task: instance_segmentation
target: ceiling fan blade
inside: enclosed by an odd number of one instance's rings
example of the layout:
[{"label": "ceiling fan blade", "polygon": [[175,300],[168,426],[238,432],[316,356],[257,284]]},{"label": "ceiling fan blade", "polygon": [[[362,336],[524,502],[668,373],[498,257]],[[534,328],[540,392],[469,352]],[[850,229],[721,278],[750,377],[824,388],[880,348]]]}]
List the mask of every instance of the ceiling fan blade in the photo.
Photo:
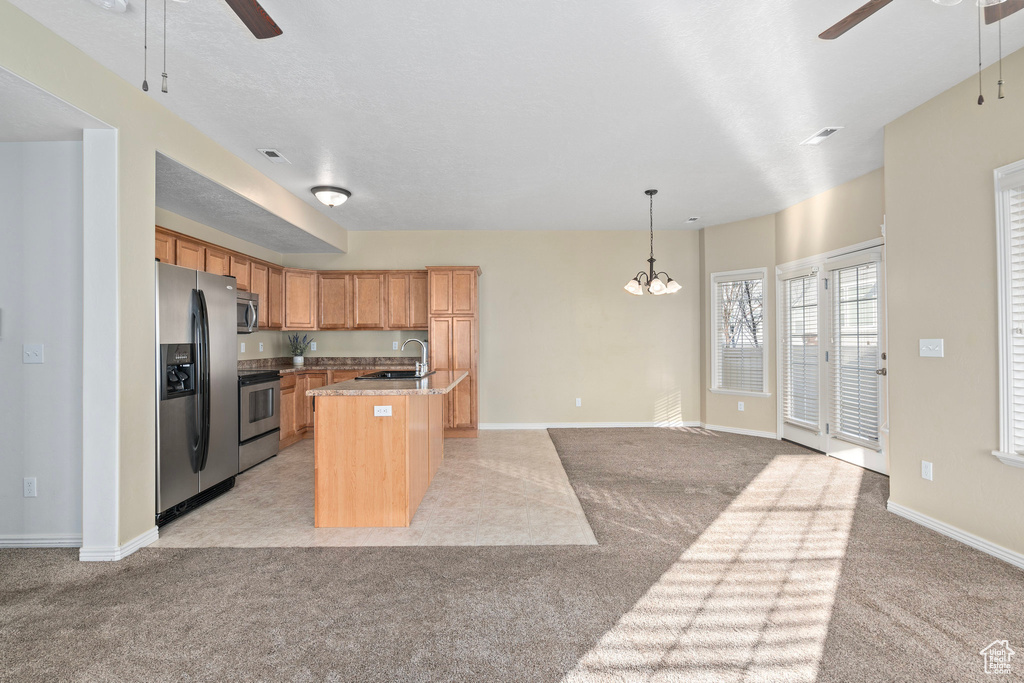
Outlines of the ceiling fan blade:
[{"label": "ceiling fan blade", "polygon": [[994,23],[1024,8],[1024,0],[1008,0],[998,4],[985,7],[985,23],[990,24]]},{"label": "ceiling fan blade", "polygon": [[891,2],[893,0],[872,0],[862,6],[820,34],[819,38],[826,40],[832,40],[842,35]]},{"label": "ceiling fan blade", "polygon": [[263,39],[275,37],[282,34],[282,30],[273,20],[256,0],[225,0],[232,9],[257,39]]}]

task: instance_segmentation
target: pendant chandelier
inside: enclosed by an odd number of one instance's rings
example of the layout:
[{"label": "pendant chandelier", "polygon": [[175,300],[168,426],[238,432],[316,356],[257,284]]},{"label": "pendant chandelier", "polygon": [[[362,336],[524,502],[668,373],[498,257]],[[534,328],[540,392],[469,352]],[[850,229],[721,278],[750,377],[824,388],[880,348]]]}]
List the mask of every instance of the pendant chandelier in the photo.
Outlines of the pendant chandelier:
[{"label": "pendant chandelier", "polygon": [[[650,249],[649,268],[648,272],[641,271],[625,285],[624,289],[631,294],[639,296],[643,294],[643,289],[645,286],[652,295],[660,295],[674,293],[680,290],[681,286],[665,272],[655,272],[655,261],[653,249],[653,197],[658,191],[654,189],[649,189],[644,192],[650,199]],[[663,274],[666,280],[660,279]]]}]

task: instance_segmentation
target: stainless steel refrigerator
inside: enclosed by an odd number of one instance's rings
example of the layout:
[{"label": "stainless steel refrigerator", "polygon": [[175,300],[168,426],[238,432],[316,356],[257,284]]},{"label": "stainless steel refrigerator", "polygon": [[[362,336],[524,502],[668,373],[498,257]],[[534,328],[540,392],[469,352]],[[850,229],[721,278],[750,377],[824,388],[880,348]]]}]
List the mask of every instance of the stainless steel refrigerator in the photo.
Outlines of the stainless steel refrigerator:
[{"label": "stainless steel refrigerator", "polygon": [[216,275],[157,262],[156,267],[156,298],[157,432],[156,455],[157,496],[157,525],[163,524],[231,488],[239,468],[237,359],[236,346],[236,281],[234,277]]}]

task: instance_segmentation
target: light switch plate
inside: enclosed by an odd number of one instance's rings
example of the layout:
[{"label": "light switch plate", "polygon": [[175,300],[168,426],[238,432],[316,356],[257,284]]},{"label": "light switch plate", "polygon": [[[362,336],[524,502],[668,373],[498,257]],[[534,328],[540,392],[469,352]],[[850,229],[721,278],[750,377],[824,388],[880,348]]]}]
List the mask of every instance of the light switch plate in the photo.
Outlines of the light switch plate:
[{"label": "light switch plate", "polygon": [[374,416],[379,417],[392,416],[392,406],[389,405],[385,406],[374,406]]},{"label": "light switch plate", "polygon": [[944,339],[920,339],[919,342],[919,353],[920,357],[944,357]]},{"label": "light switch plate", "polygon": [[42,364],[44,361],[44,349],[43,344],[25,344],[23,347],[23,364]]}]

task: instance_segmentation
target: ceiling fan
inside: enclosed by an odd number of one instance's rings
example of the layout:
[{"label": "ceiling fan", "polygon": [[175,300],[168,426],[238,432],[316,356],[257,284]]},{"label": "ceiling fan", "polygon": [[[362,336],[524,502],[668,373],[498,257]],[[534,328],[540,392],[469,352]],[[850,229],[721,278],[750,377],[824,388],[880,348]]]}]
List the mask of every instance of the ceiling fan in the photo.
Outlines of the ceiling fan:
[{"label": "ceiling fan", "polygon": [[[894,0],[871,0],[820,34],[819,38],[826,40],[832,40],[842,35],[893,1]],[[1024,8],[1024,0],[981,0],[981,4],[984,4],[985,24],[991,24],[997,22]],[[932,0],[938,4],[947,5],[958,4],[960,0]]]},{"label": "ceiling fan", "polygon": [[225,0],[228,5],[236,14],[257,39],[263,39],[275,37],[282,34],[282,30],[256,0]]}]

